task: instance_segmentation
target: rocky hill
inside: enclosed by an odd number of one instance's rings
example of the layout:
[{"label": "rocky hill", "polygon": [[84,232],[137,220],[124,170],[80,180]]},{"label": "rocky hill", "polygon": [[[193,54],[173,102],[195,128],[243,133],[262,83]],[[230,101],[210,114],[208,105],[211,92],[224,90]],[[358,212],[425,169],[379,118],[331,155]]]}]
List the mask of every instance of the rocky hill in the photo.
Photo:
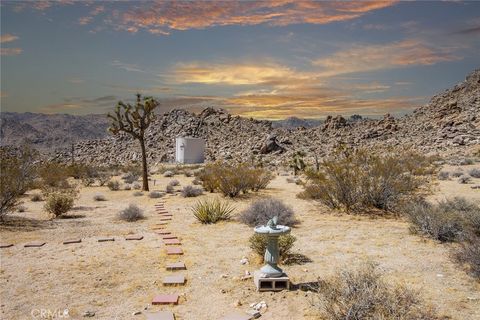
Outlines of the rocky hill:
[{"label": "rocky hill", "polygon": [[26,140],[36,148],[45,152],[59,148],[64,148],[74,142],[85,140],[106,138],[107,134],[106,130],[108,125],[107,118],[103,115],[95,115],[77,116],[65,114],[54,114],[50,115],[35,113],[25,113],[3,112],[0,115],[0,140],[2,146],[11,145],[18,145],[22,143]]},{"label": "rocky hill", "polygon": [[[216,160],[261,161],[267,164],[275,165],[288,160],[293,152],[300,150],[306,152],[309,161],[327,155],[339,145],[344,144],[357,147],[400,147],[416,149],[425,153],[464,154],[468,149],[480,144],[480,70],[476,70],[467,77],[465,81],[433,97],[429,103],[416,109],[412,114],[399,118],[395,118],[387,114],[381,120],[363,119],[348,122],[343,116],[327,117],[323,124],[309,128],[304,126],[294,127],[275,127],[272,122],[245,118],[234,116],[221,109],[206,108],[200,115],[183,110],[173,110],[162,115],[158,115],[146,133],[148,157],[152,163],[174,161],[175,136],[196,136],[206,139],[206,160]],[[97,122],[92,129],[76,135],[82,138],[91,135],[100,135],[98,128],[102,128],[101,138],[79,141],[75,145],[75,157],[77,161],[102,165],[131,163],[140,160],[140,149],[137,142],[124,134],[117,137],[105,136],[106,122]],[[67,150],[56,153],[54,158],[65,162],[71,160],[71,152]],[[56,125],[50,124],[52,131]]]}]

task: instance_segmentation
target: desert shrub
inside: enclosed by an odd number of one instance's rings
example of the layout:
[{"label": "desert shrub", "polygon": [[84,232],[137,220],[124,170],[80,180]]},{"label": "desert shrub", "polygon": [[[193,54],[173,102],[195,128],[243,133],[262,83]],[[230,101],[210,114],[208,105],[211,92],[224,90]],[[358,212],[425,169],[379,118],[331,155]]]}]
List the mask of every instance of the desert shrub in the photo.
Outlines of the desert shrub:
[{"label": "desert shrub", "polygon": [[25,206],[21,205],[17,207],[17,211],[21,213],[26,211],[27,209]]},{"label": "desert shrub", "polygon": [[450,174],[452,175],[450,176],[458,178],[459,177],[463,175],[464,175],[464,173],[462,169],[458,168]]},{"label": "desert shrub", "polygon": [[454,249],[453,254],[455,261],[461,265],[466,267],[468,273],[472,275],[476,279],[480,280],[480,237],[472,235],[466,241],[461,243],[458,247]]},{"label": "desert shrub", "polygon": [[175,186],[179,186],[180,184],[180,182],[178,180],[174,179],[175,180],[171,180],[168,185]]},{"label": "desert shrub", "polygon": [[124,190],[128,191],[132,189],[130,185],[125,185]]},{"label": "desert shrub", "polygon": [[133,189],[137,190],[141,189],[141,188],[140,184],[136,183],[133,184]]},{"label": "desert shrub", "polygon": [[287,206],[280,200],[272,198],[267,198],[265,199],[261,199],[254,202],[244,211],[240,214],[240,221],[250,226],[264,225],[271,219],[275,216],[278,216],[277,224],[291,226],[297,223],[292,207]]},{"label": "desert shrub", "polygon": [[433,205],[423,200],[410,203],[404,210],[411,223],[410,230],[414,233],[425,235],[442,242],[460,241],[469,237],[470,234],[480,235],[480,206],[469,202],[462,198],[455,198],[449,200],[443,201]]},{"label": "desert shrub", "polygon": [[144,194],[142,192],[138,191],[137,191],[133,193],[133,196],[141,196]]},{"label": "desert shrub", "polygon": [[165,177],[172,177],[174,176],[174,172],[170,170],[166,171],[163,173],[164,178]]},{"label": "desert shrub", "polygon": [[53,215],[53,217],[57,217],[62,215],[69,211],[73,207],[75,198],[72,194],[56,191],[49,193],[46,199],[45,205],[44,207],[46,211]]},{"label": "desert shrub", "polygon": [[328,279],[320,279],[311,287],[315,292],[310,303],[320,311],[323,319],[337,320],[354,319],[413,320],[430,320],[441,319],[430,306],[425,305],[416,292],[409,289],[402,285],[393,284],[389,281],[384,280],[377,267],[371,262],[353,270],[342,270]]},{"label": "desert shrub", "polygon": [[186,170],[184,172],[185,177],[192,177],[193,175],[192,171]]},{"label": "desert shrub", "polygon": [[[291,249],[293,248],[296,238],[290,234],[286,234],[280,236],[278,240],[278,244],[280,260],[285,261],[291,253]],[[254,233],[249,239],[250,248],[257,254],[263,257],[268,243],[268,240],[266,235]]]},{"label": "desert shrub", "polygon": [[122,180],[123,179],[125,183],[131,184],[135,182],[140,178],[141,174],[141,172],[135,171],[131,171],[122,176]]},{"label": "desert shrub", "polygon": [[157,191],[153,191],[149,193],[149,197],[152,198],[161,198],[162,196],[163,195],[159,192]]},{"label": "desert shrub", "polygon": [[412,156],[403,158],[391,153],[381,155],[363,150],[359,150],[351,152],[339,152],[332,158],[325,160],[320,164],[320,171],[306,170],[308,181],[305,185],[305,190],[301,195],[302,197],[317,200],[334,209],[344,209],[348,212],[356,212],[370,208],[374,208],[389,211],[395,211],[400,203],[414,193],[426,180],[421,177],[416,176],[424,171],[419,168],[415,168],[411,162],[413,158],[421,165],[422,161]]},{"label": "desert shrub", "polygon": [[467,175],[463,175],[459,177],[457,181],[461,184],[466,184],[471,182],[471,177]]},{"label": "desert shrub", "polygon": [[191,185],[187,185],[189,186],[186,186],[182,189],[181,194],[184,197],[196,197],[202,194],[203,194],[203,189]]},{"label": "desert shrub", "polygon": [[220,191],[224,196],[235,197],[242,193],[246,193],[249,191],[257,191],[261,189],[265,189],[270,181],[273,179],[273,175],[265,169],[261,168],[253,168],[245,164],[232,164],[217,162],[215,163],[207,164],[204,168],[197,172],[196,176],[202,183],[203,188],[209,192]]},{"label": "desert shrub", "polygon": [[94,195],[93,199],[96,201],[106,201],[106,199],[104,195],[100,194],[95,194],[97,195]]},{"label": "desert shrub", "polygon": [[217,199],[213,200],[198,201],[192,208],[193,214],[197,220],[204,224],[210,224],[215,223],[219,221],[225,220],[229,220],[233,211],[235,210],[229,203],[225,202],[224,203]]},{"label": "desert shrub", "polygon": [[0,149],[0,218],[1,220],[6,213],[14,212],[21,203],[20,198],[32,185],[35,174],[35,169],[34,162],[36,158],[36,154],[33,150],[26,146],[21,149],[19,154],[11,154],[5,150]]},{"label": "desert shrub", "polygon": [[99,171],[98,174],[97,179],[100,186],[103,186],[110,181],[112,177],[111,173],[105,170],[101,171]]},{"label": "desert shrub", "polygon": [[121,220],[132,222],[143,219],[144,217],[143,212],[138,206],[131,204],[128,207],[123,210],[119,212],[118,217]]},{"label": "desert shrub", "polygon": [[474,169],[470,169],[468,172],[470,176],[476,178],[480,178],[480,169],[476,168],[472,168]]},{"label": "desert shrub", "polygon": [[445,171],[440,171],[437,176],[438,179],[441,180],[448,180],[449,178],[449,174],[450,176],[449,172]]},{"label": "desert shrub", "polygon": [[286,179],[287,183],[295,183],[295,179],[291,177],[287,177]]},{"label": "desert shrub", "polygon": [[32,195],[30,199],[32,202],[38,202],[43,201],[43,198],[41,194],[37,193],[33,194]]},{"label": "desert shrub", "polygon": [[166,186],[166,193],[173,194],[175,192],[175,188],[171,185],[170,184]]},{"label": "desert shrub", "polygon": [[48,162],[41,165],[38,170],[39,177],[41,178],[42,184],[44,187],[51,188],[58,188],[60,189],[66,187],[68,188],[68,184],[67,179],[69,175],[68,170],[64,165],[53,162]]},{"label": "desert shrub", "polygon": [[107,183],[107,187],[112,191],[118,191],[120,189],[120,185],[119,181],[116,180],[112,180]]},{"label": "desert shrub", "polygon": [[195,185],[202,185],[202,181],[196,177],[192,180],[192,184]]}]

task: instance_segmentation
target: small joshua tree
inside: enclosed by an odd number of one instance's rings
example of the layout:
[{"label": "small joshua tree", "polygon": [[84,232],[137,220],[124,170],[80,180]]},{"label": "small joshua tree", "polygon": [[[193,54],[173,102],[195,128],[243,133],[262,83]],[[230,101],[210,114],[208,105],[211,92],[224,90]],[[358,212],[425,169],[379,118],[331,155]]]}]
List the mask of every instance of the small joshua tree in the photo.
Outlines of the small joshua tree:
[{"label": "small joshua tree", "polygon": [[142,98],[140,94],[137,94],[135,105],[126,104],[121,101],[119,101],[115,109],[114,114],[108,114],[108,116],[112,121],[108,131],[115,135],[124,131],[140,142],[142,154],[143,182],[143,191],[149,191],[148,180],[148,173],[146,153],[145,142],[145,130],[148,128],[152,121],[154,116],[154,110],[160,103],[151,97],[146,97]]},{"label": "small joshua tree", "polygon": [[305,153],[301,151],[297,151],[293,156],[291,162],[290,161],[290,166],[294,171],[294,175],[296,176],[299,171],[303,171],[306,167],[306,165],[303,159],[303,158],[305,155]]}]

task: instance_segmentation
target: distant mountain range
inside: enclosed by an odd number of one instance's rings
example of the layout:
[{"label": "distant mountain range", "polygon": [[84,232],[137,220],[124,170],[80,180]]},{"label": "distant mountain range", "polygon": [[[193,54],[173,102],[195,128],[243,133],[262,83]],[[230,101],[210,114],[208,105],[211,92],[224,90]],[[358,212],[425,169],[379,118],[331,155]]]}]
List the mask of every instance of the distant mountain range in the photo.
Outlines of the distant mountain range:
[{"label": "distant mountain range", "polygon": [[0,112],[0,140],[2,146],[9,145],[18,145],[26,141],[30,143],[39,150],[46,151],[64,147],[70,144],[84,140],[97,139],[101,139],[107,137],[108,118],[104,115],[91,115],[79,116],[64,114],[17,113],[11,112]]}]

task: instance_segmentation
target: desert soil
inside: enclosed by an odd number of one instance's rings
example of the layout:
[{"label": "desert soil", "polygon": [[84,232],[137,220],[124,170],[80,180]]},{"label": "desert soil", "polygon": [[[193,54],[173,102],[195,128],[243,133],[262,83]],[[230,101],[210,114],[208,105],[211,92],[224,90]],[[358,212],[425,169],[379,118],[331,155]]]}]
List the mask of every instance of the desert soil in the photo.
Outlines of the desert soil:
[{"label": "desert soil", "polygon": [[[240,280],[246,270],[252,272],[261,266],[261,260],[249,250],[248,239],[253,232],[251,228],[234,220],[213,225],[203,225],[197,222],[189,209],[199,199],[219,197],[219,194],[206,194],[198,198],[183,198],[179,195],[165,196],[166,208],[175,215],[167,228],[180,238],[185,255],[178,258],[167,257],[160,237],[150,227],[159,220],[153,206],[161,199],[150,199],[146,193],[142,196],[133,196],[134,191],[110,191],[105,187],[87,187],[82,189],[75,208],[67,215],[68,219],[49,220],[43,210],[44,202],[31,202],[27,194],[24,205],[27,211],[13,215],[14,220],[1,226],[1,243],[15,243],[12,248],[0,249],[1,319],[41,319],[32,315],[32,310],[69,310],[69,319],[82,319],[85,311],[95,311],[94,319],[144,319],[145,307],[148,311],[169,310],[174,312],[177,320],[191,319],[202,320],[220,319],[232,311],[245,312],[251,303],[264,301],[269,305],[261,319],[318,319],[318,314],[311,305],[311,293],[298,290],[275,293],[260,293],[256,291],[252,280]],[[293,208],[301,223],[291,231],[297,239],[294,251],[308,258],[312,262],[282,266],[295,285],[314,281],[319,277],[326,277],[342,268],[354,266],[368,260],[378,263],[389,281],[403,283],[419,292],[428,304],[432,304],[440,313],[455,319],[480,319],[480,285],[449,259],[452,245],[444,244],[409,233],[408,223],[400,219],[351,216],[336,213],[314,202],[296,198],[302,187],[286,182],[286,176],[277,176],[267,190],[230,201],[236,208],[237,215],[256,198],[271,196],[282,200]],[[452,180],[436,182],[432,201],[459,195],[480,202],[480,191]],[[164,270],[167,262],[185,261],[187,284],[180,287],[162,287],[162,277],[172,272]],[[135,222],[123,222],[116,218],[117,213],[131,203],[136,204],[144,210],[146,219]],[[152,297],[161,293],[181,293],[180,303],[175,306],[150,306]],[[151,185],[151,190],[163,190],[170,179],[154,175],[155,186]],[[31,241],[45,241],[46,245],[40,248],[23,248],[24,244]],[[142,241],[125,241],[124,237],[129,234],[144,235]],[[82,238],[82,244],[63,245],[62,241],[74,238]],[[192,179],[182,176],[174,176],[183,185],[190,184]],[[93,196],[98,193],[105,195],[107,201],[99,202],[93,200]],[[116,241],[99,243],[97,239],[104,236],[114,237]],[[241,265],[241,257],[249,257],[249,264]],[[480,179],[474,179],[474,184],[480,184]],[[142,311],[141,315],[132,315],[137,311]]]}]

